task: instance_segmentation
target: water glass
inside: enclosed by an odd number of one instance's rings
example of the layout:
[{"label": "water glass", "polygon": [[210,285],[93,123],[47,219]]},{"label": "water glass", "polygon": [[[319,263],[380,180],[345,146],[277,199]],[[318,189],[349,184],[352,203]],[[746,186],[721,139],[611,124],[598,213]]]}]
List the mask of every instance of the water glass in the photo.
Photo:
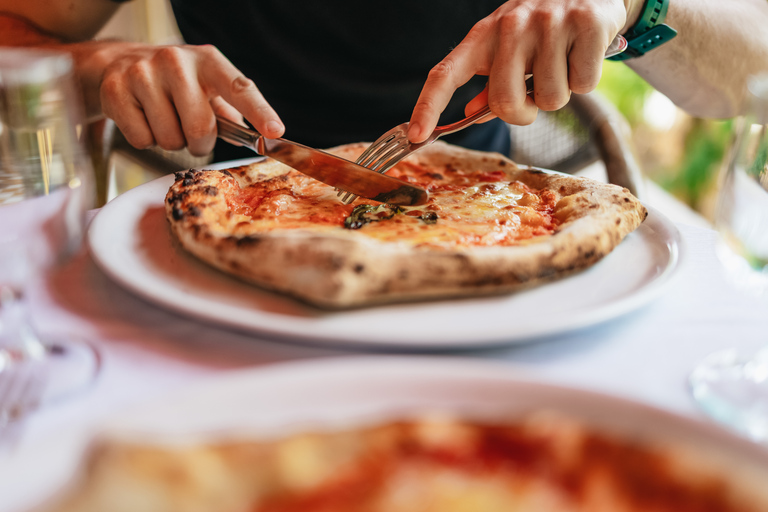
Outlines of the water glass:
[{"label": "water glass", "polygon": [[[746,114],[737,120],[732,141],[720,177],[715,224],[720,236],[717,251],[728,279],[740,290],[762,304],[768,317],[768,75],[753,76],[749,82]],[[768,344],[756,354],[743,354],[735,347],[712,354],[696,366],[689,379],[694,398],[704,411],[717,420],[736,429],[755,441],[768,442]]]},{"label": "water glass", "polygon": [[[82,243],[85,211],[91,206],[93,174],[89,156],[82,139],[82,99],[76,87],[72,60],[67,54],[23,49],[0,49],[0,429],[47,400],[62,396],[91,382],[98,368],[98,356],[90,344],[62,334],[54,339],[40,335],[34,325],[26,296],[30,286],[45,278],[47,272],[66,261]],[[36,396],[24,395],[25,390],[36,389]],[[18,384],[20,374],[26,378],[25,384]]]}]

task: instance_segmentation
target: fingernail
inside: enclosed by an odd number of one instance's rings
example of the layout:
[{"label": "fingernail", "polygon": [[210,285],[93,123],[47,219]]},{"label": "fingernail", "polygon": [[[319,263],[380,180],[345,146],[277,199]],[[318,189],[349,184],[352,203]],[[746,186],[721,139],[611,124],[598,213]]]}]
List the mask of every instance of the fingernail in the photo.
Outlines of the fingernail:
[{"label": "fingernail", "polygon": [[283,129],[283,125],[282,124],[278,122],[273,120],[274,121],[269,121],[266,126],[267,130],[270,134],[276,134],[281,133]]},{"label": "fingernail", "polygon": [[409,141],[414,141],[418,140],[419,134],[420,136],[421,129],[420,125],[417,123],[411,123],[409,126],[407,134],[408,136]]}]

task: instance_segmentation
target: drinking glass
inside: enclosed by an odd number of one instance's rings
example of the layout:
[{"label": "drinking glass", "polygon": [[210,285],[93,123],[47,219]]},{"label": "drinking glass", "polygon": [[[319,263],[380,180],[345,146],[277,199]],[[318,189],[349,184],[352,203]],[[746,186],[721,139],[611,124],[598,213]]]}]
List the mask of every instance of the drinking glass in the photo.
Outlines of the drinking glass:
[{"label": "drinking glass", "polygon": [[[737,287],[763,305],[768,317],[768,74],[751,77],[748,86],[746,114],[737,120],[732,141],[720,177],[715,224],[720,236],[716,251],[728,277]],[[736,429],[755,441],[768,443],[768,344],[763,349],[752,355],[741,354],[735,349],[724,350],[710,355],[696,366],[689,379],[693,397],[704,411],[717,420]]]},{"label": "drinking glass", "polygon": [[67,259],[80,245],[83,235],[85,213],[92,197],[93,172],[88,154],[80,137],[82,130],[82,101],[74,81],[72,61],[66,54],[18,49],[0,49],[0,430],[39,405],[82,388],[92,381],[98,370],[98,354],[89,343],[63,335],[52,337],[42,336],[34,327],[26,295],[28,288]]}]

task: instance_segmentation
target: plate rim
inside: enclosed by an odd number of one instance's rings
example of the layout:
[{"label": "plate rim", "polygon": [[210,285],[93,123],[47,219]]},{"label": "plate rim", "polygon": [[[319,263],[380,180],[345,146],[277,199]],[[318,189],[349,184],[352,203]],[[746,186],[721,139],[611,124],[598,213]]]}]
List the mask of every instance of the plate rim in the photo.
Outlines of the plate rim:
[{"label": "plate rim", "polygon": [[[665,268],[630,295],[582,314],[575,321],[572,315],[565,321],[556,319],[537,331],[517,334],[498,330],[488,331],[468,340],[466,336],[414,337],[394,341],[388,337],[367,336],[364,340],[342,329],[307,332],[315,324],[302,318],[292,318],[290,323],[272,313],[249,309],[250,318],[241,318],[237,315],[223,315],[207,308],[189,306],[189,302],[176,302],[153,293],[144,286],[131,279],[102,254],[102,249],[93,243],[100,233],[109,229],[101,227],[104,220],[124,204],[130,204],[135,196],[141,197],[154,187],[169,188],[174,178],[172,173],[152,180],[125,192],[108,203],[97,212],[88,229],[87,242],[93,260],[101,270],[122,287],[145,300],[184,316],[234,330],[298,344],[318,345],[343,348],[361,348],[430,351],[452,350],[462,348],[477,349],[522,344],[568,332],[574,332],[619,318],[647,304],[659,295],[677,273],[685,256],[685,244],[680,232],[674,224],[655,208],[644,204],[648,211],[648,216],[638,229],[661,229],[665,234],[667,259]],[[262,158],[252,158],[228,162],[223,162],[206,168],[219,167],[223,168],[250,163]],[[315,310],[322,316],[343,315],[346,311]],[[258,287],[259,293],[273,293]],[[230,311],[237,311],[230,305],[226,305]],[[386,304],[370,308],[394,306]],[[470,300],[474,298],[469,297],[456,300]],[[429,301],[421,301],[414,304],[424,304]],[[140,204],[153,202],[147,199]],[[222,277],[232,279],[222,272]]]},{"label": "plate rim", "polygon": [[[323,377],[354,379],[381,379],[383,375],[414,377],[433,384],[432,389],[442,393],[445,386],[433,386],[450,378],[459,384],[477,378],[503,389],[505,399],[515,400],[518,395],[509,390],[534,389],[555,396],[560,393],[560,402],[576,403],[577,408],[586,403],[589,410],[602,411],[607,415],[630,411],[642,418],[643,425],[632,423],[625,431],[621,426],[614,429],[602,422],[603,412],[594,422],[583,418],[595,415],[589,411],[583,416],[570,416],[586,426],[631,439],[664,445],[677,440],[685,433],[686,447],[706,447],[705,459],[717,462],[722,455],[730,462],[746,461],[745,469],[760,468],[760,475],[768,474],[768,446],[761,446],[738,435],[703,415],[688,415],[640,399],[598,389],[558,382],[540,376],[530,369],[509,362],[468,357],[376,354],[352,354],[277,362],[210,375],[187,386],[178,387],[104,416],[76,438],[66,437],[37,447],[34,460],[44,460],[54,470],[42,475],[42,487],[39,473],[24,467],[25,475],[35,474],[36,479],[32,485],[27,482],[15,493],[10,493],[13,510],[48,509],[78,482],[77,478],[86,468],[88,450],[102,442],[137,441],[148,444],[148,432],[165,447],[178,443],[220,440],[229,434],[233,440],[268,440],[271,436],[262,430],[223,430],[211,437],[211,432],[172,439],[156,430],[125,429],[125,418],[149,418],[152,411],[173,408],[181,399],[200,405],[200,391],[240,393],[252,405],[255,385],[276,402],[282,398],[274,386],[275,382],[297,382],[304,386],[315,383],[321,387],[326,382]],[[331,428],[365,426],[367,422],[341,417],[341,423],[310,422],[299,425],[295,432],[307,427]],[[391,403],[381,416],[369,418],[375,423],[398,417]],[[0,469],[14,471],[14,467],[0,462]],[[61,453],[64,445],[75,447],[71,452]],[[280,430],[276,437],[284,437],[292,432]],[[508,419],[515,418],[508,410]]]},{"label": "plate rim", "polygon": [[[136,428],[135,423],[154,419],[153,411],[175,415],[176,411],[167,404],[190,404],[199,411],[206,402],[221,396],[240,395],[261,404],[260,390],[269,401],[301,411],[308,410],[307,405],[298,405],[279,399],[280,383],[289,382],[293,386],[319,392],[348,383],[381,385],[395,376],[402,382],[438,385],[443,389],[446,383],[484,385],[505,393],[504,403],[520,402],[519,395],[508,392],[526,390],[543,397],[574,405],[575,412],[547,404],[533,409],[522,408],[513,413],[501,403],[491,416],[459,406],[457,400],[452,410],[443,411],[470,419],[507,419],[522,418],[536,412],[555,411],[600,431],[661,444],[684,440],[690,449],[701,439],[719,442],[710,455],[721,452],[768,464],[768,447],[757,444],[703,415],[689,415],[636,398],[588,387],[559,382],[537,376],[532,370],[506,361],[437,355],[351,354],[280,362],[263,366],[246,368],[207,378],[183,389],[178,389],[104,419],[94,432],[95,438],[127,440],[152,434],[159,443],[183,443],[222,438],[243,439],[284,437],[296,432],[359,427],[397,418],[420,417],[412,408],[397,408],[402,399],[381,405],[382,395],[373,395],[376,413],[355,411],[333,412],[334,419],[315,417],[313,412],[297,423],[286,426],[284,418],[270,419],[267,426],[237,426],[203,431],[161,432],[154,428]],[[342,404],[371,399],[371,395],[350,398],[344,397],[334,399]],[[648,424],[639,426],[632,419],[638,415]],[[422,411],[429,413],[442,411],[433,409]],[[659,436],[657,428],[665,432]]]}]

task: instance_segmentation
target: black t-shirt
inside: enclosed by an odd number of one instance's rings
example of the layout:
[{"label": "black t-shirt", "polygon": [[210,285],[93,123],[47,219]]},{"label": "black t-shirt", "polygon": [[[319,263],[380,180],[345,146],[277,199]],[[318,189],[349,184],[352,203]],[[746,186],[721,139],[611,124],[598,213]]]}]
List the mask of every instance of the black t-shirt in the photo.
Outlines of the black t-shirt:
[{"label": "black t-shirt", "polygon": [[[463,39],[475,23],[495,10],[504,0],[391,0],[384,3],[341,0],[170,0],[183,38],[190,44],[214,44],[247,76],[254,81],[287,126],[285,137],[317,148],[364,140],[374,140],[385,131],[409,119],[429,70]],[[449,141],[478,149],[509,152],[507,128],[499,120],[458,132]],[[459,89],[441,119],[441,125],[462,118],[465,104],[481,91],[486,81],[486,77],[477,77]],[[228,151],[225,158],[242,156]]]}]

